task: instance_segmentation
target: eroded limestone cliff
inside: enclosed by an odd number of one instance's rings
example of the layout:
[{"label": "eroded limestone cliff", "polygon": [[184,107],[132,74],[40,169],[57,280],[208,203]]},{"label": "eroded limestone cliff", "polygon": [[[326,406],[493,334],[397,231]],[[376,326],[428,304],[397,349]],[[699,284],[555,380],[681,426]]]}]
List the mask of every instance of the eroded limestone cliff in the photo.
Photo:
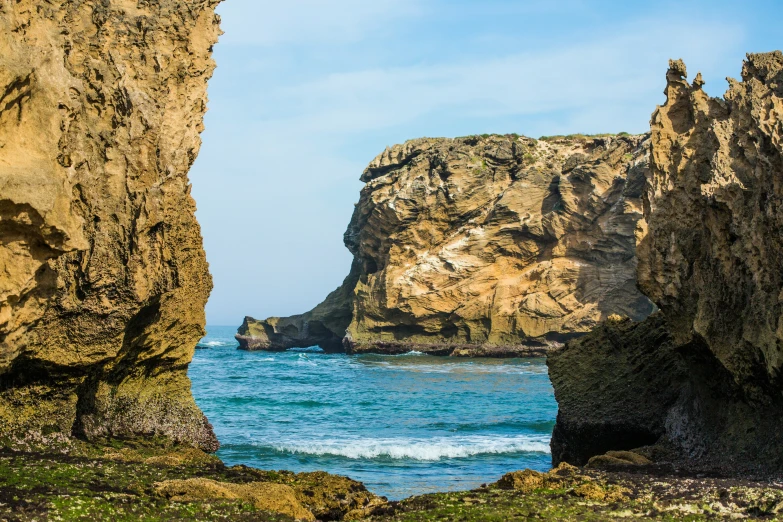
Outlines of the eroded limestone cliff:
[{"label": "eroded limestone cliff", "polygon": [[115,0],[53,1],[1,0],[0,5],[0,439],[5,443],[75,435],[91,438],[155,433],[211,450],[218,446],[210,425],[193,401],[186,370],[204,326],[204,306],[212,286],[186,175],[199,150],[207,82],[215,66],[209,55],[219,33],[214,0]]},{"label": "eroded limestone cliff", "polygon": [[734,472],[780,472],[783,468],[783,380],[783,89],[783,53],[749,54],[739,82],[731,79],[724,99],[712,98],[703,92],[700,74],[689,85],[682,61],[672,61],[667,75],[666,102],[653,113],[650,175],[645,192],[646,235],[640,236],[638,278],[640,287],[662,310],[643,323],[616,321],[550,355],[549,366],[560,410],[552,443],[553,460],[577,463],[610,449],[626,449],[655,443],[691,465]]},{"label": "eroded limestone cliff", "polygon": [[258,321],[247,317],[237,336],[243,348],[277,350],[318,344],[328,350],[395,353],[417,350],[434,354],[480,355],[543,354],[553,344],[589,331],[610,314],[617,313],[643,320],[653,306],[636,288],[635,236],[642,213],[641,196],[648,164],[648,139],[644,136],[567,137],[538,140],[508,135],[442,139],[418,139],[390,148],[373,160],[360,178],[366,183],[345,236],[345,244],[354,255],[353,266],[343,285],[312,311],[302,315]]}]

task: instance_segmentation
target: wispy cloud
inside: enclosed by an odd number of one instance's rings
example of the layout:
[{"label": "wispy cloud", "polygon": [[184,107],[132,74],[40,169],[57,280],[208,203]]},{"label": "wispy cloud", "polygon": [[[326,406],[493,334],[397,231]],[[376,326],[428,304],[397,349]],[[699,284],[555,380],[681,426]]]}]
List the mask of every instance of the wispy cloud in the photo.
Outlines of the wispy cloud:
[{"label": "wispy cloud", "polygon": [[218,11],[223,17],[224,22],[222,26],[225,34],[220,43],[231,45],[245,45],[272,46],[290,44],[304,46],[315,43],[339,44],[359,41],[372,32],[406,17],[413,16],[420,12],[419,2],[412,0],[287,0],[283,2],[276,2],[253,0],[231,0],[220,5]]},{"label": "wispy cloud", "polygon": [[[262,317],[306,311],[340,283],[351,262],[342,244],[342,235],[360,190],[360,170],[384,147],[409,138],[491,132],[517,132],[531,136],[576,132],[646,131],[654,104],[662,102],[667,59],[683,58],[693,73],[702,68],[710,93],[722,93],[725,74],[737,74],[748,39],[756,36],[763,24],[744,21],[727,9],[704,16],[705,1],[690,10],[670,1],[666,9],[677,9],[678,17],[658,17],[665,9],[657,4],[640,14],[638,4],[594,0],[559,0],[552,2],[505,0],[299,0],[275,3],[257,0],[229,0],[220,5],[225,33],[216,49],[217,70],[210,84],[210,106],[202,150],[191,175],[215,286],[208,309],[210,323],[232,324],[246,314]],[[759,42],[778,41],[776,28],[767,28],[772,37]]]},{"label": "wispy cloud", "polygon": [[[539,114],[555,111],[593,109],[598,106],[612,107],[625,103],[643,104],[648,114],[654,107],[647,94],[662,83],[668,58],[684,56],[695,66],[712,67],[716,58],[742,38],[740,27],[723,24],[673,26],[670,22],[650,21],[642,25],[625,27],[619,32],[594,41],[579,42],[564,48],[519,51],[487,59],[392,68],[379,68],[331,74],[300,84],[280,86],[266,93],[278,107],[286,107],[285,116],[280,110],[263,125],[272,125],[279,131],[289,127],[301,133],[353,133],[405,124],[427,115],[448,110],[473,118]],[[635,123],[626,120],[618,125],[622,127]],[[649,42],[660,42],[652,50]]]}]

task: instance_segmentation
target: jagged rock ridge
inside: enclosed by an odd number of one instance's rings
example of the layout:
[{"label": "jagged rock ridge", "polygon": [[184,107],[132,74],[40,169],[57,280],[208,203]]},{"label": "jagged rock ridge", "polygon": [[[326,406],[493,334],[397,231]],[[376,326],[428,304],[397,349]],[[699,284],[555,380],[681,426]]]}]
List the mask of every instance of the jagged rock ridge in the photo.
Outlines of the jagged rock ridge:
[{"label": "jagged rock ridge", "polygon": [[509,135],[442,139],[417,139],[392,147],[373,160],[360,178],[366,183],[344,238],[355,259],[344,284],[313,310],[303,315],[259,321],[247,317],[237,336],[242,348],[275,350],[316,345],[331,351],[395,353],[413,350],[446,355],[542,355],[551,345],[591,330],[599,321],[616,312],[640,320],[649,314],[653,305],[635,289],[635,236],[642,213],[641,198],[648,161],[646,136],[565,137],[539,140]]},{"label": "jagged rock ridge", "polygon": [[703,91],[701,74],[689,85],[684,63],[672,60],[667,76],[666,103],[653,113],[650,175],[645,192],[645,218],[649,228],[637,246],[639,287],[661,308],[660,313],[641,323],[620,322],[607,325],[549,357],[549,367],[560,409],[552,443],[554,461],[582,462],[609,449],[625,449],[654,443],[691,465],[734,473],[779,473],[783,468],[783,382],[780,377],[783,366],[783,168],[783,52],[749,55],[743,66],[741,83],[732,79],[723,99],[711,98]]},{"label": "jagged rock ridge", "polygon": [[103,1],[60,1],[1,0],[0,5],[0,301],[0,438],[4,443],[76,435],[91,438],[155,433],[212,450],[218,446],[210,425],[193,401],[186,371],[198,339],[203,335],[204,307],[212,286],[186,175],[199,150],[208,79],[214,67],[210,51],[218,36],[217,0]]}]

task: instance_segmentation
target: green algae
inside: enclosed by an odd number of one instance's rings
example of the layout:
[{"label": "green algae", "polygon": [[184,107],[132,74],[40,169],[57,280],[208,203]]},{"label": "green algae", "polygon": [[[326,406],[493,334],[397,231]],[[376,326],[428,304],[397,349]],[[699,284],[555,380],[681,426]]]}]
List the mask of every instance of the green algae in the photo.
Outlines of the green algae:
[{"label": "green algae", "polygon": [[598,521],[638,519],[661,521],[675,521],[692,522],[757,517],[767,520],[783,520],[779,515],[768,512],[738,510],[731,512],[720,510],[706,502],[685,502],[675,505],[663,505],[657,501],[643,498],[609,502],[604,502],[586,499],[576,495],[572,489],[537,489],[531,492],[505,491],[490,488],[469,492],[425,495],[404,500],[396,505],[393,512],[370,517],[370,520],[403,522],[422,521],[483,521],[538,520],[565,520]]},{"label": "green algae", "polygon": [[414,497],[389,505],[384,512],[377,511],[370,519],[380,521],[449,521],[564,520],[595,521],[637,519],[664,521],[691,521],[728,520],[739,518],[755,518],[780,521],[783,508],[783,490],[768,484],[747,482],[743,486],[731,487],[733,479],[685,478],[661,476],[650,466],[640,473],[595,471],[563,465],[546,474],[529,471],[509,473],[496,483],[469,492],[433,494]]},{"label": "green algae", "polygon": [[538,140],[549,141],[558,140],[581,141],[585,141],[590,139],[612,137],[618,136],[622,137],[631,135],[625,132],[621,132],[619,133],[607,133],[587,134],[579,133],[564,135],[541,136]]},{"label": "green algae", "polygon": [[242,466],[227,467],[217,458],[192,447],[178,446],[161,439],[131,441],[111,440],[98,444],[74,443],[67,453],[26,452],[0,449],[0,520],[240,520],[283,521],[292,518],[258,509],[243,501],[206,499],[198,502],[174,502],[161,497],[156,490],[156,484],[173,480],[205,478],[224,483],[244,484],[258,482],[278,483],[293,488],[303,505],[323,519],[339,519],[352,509],[384,501],[368,492],[360,483],[321,472],[295,474],[287,471],[264,471]]},{"label": "green algae", "polygon": [[[243,477],[241,470],[231,470],[211,456],[200,462],[188,462],[181,465],[151,464],[132,459],[126,461],[91,457],[0,451],[0,520],[31,520],[44,516],[50,520],[258,520],[282,521],[291,519],[272,513],[263,513],[242,502],[172,503],[157,497],[152,488],[155,482],[183,477],[208,475],[219,477],[228,481],[241,481]],[[150,448],[137,455],[147,454],[154,453]]]},{"label": "green algae", "polygon": [[701,479],[664,476],[642,470],[636,473],[580,469],[565,465],[545,474],[530,471],[510,473],[497,482],[472,491],[421,495],[393,503],[371,495],[361,484],[321,472],[296,474],[285,471],[264,471],[242,466],[227,467],[217,458],[190,447],[177,446],[159,439],[143,441],[104,441],[101,445],[76,443],[68,454],[14,451],[0,448],[0,520],[111,520],[124,521],[191,520],[288,521],[291,517],[260,510],[241,500],[170,501],[156,493],[155,483],[201,477],[228,483],[274,482],[292,487],[303,502],[320,520],[437,521],[579,520],[592,521],[639,519],[667,521],[700,521],[748,518],[783,521],[783,491],[779,486],[728,479]]}]

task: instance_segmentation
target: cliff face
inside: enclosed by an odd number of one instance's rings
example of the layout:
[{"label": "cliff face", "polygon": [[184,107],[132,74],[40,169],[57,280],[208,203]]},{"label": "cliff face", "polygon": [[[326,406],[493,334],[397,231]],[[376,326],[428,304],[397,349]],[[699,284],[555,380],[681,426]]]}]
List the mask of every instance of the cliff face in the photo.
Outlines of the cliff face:
[{"label": "cliff face", "polygon": [[453,139],[418,139],[393,147],[374,159],[361,178],[366,183],[344,239],[355,259],[344,285],[311,312],[298,316],[257,321],[247,318],[237,337],[244,349],[282,349],[319,344],[325,348],[392,353],[420,350],[428,353],[466,355],[543,354],[551,344],[591,330],[600,320],[615,312],[642,320],[651,310],[651,303],[635,289],[635,235],[642,212],[641,199],[647,165],[647,138],[642,136],[573,137],[537,140],[513,136],[473,137]]},{"label": "cliff face", "polygon": [[[688,85],[685,67],[679,60],[670,63],[665,103],[652,117],[651,167],[645,195],[645,218],[649,228],[637,246],[639,287],[657,303],[662,312],[640,324],[610,324],[550,356],[549,365],[560,409],[552,443],[554,460],[580,463],[595,453],[659,442],[695,465],[741,471],[783,470],[783,433],[779,430],[783,411],[783,304],[783,53],[748,55],[740,82],[732,80],[723,100],[704,94],[700,75]],[[592,443],[604,439],[602,448]]]},{"label": "cliff face", "polygon": [[214,0],[114,0],[56,1],[2,0],[0,4],[0,303],[0,438],[6,443],[74,435],[93,437],[161,434],[211,450],[218,446],[211,427],[192,399],[186,370],[204,326],[204,306],[212,286],[186,175],[199,150],[208,79],[215,67],[209,55],[219,33]]}]

